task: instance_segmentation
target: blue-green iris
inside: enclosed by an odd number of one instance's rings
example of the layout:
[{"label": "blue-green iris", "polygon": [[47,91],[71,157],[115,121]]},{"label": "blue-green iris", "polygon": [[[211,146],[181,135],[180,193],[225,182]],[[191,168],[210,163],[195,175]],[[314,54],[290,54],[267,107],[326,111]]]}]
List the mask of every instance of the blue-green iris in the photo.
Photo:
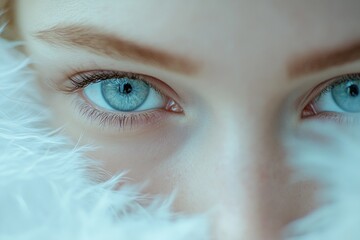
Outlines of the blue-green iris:
[{"label": "blue-green iris", "polygon": [[345,82],[344,82],[337,85],[332,88],[331,93],[334,100],[339,107],[343,110],[349,112],[360,112],[360,80],[350,80]]},{"label": "blue-green iris", "polygon": [[101,89],[102,95],[107,103],[116,110],[121,111],[133,111],[140,107],[144,103],[148,96],[150,90],[150,86],[145,82],[141,80],[132,79],[125,77],[121,78],[117,78],[101,81]]}]

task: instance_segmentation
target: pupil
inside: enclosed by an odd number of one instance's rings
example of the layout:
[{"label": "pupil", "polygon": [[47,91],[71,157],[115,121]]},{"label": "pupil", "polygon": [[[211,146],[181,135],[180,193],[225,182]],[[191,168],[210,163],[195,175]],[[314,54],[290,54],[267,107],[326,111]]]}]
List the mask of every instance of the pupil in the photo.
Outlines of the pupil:
[{"label": "pupil", "polygon": [[132,92],[132,88],[131,84],[127,83],[122,86],[120,86],[120,93],[130,94]]},{"label": "pupil", "polygon": [[348,87],[348,94],[352,97],[357,97],[359,94],[359,87],[356,85],[354,84]]}]

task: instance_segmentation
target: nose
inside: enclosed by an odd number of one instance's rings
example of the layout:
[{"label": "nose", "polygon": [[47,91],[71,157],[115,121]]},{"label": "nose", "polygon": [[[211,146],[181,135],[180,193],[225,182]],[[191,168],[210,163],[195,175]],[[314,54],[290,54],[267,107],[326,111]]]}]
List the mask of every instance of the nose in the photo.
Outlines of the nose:
[{"label": "nose", "polygon": [[[296,218],[304,214],[308,196],[306,192],[306,187],[303,183],[297,184],[290,183],[291,171],[284,158],[280,140],[277,136],[276,131],[270,119],[267,125],[261,116],[248,117],[246,121],[239,116],[246,114],[234,111],[224,110],[219,118],[213,117],[211,122],[204,126],[203,134],[198,139],[202,142],[201,148],[193,152],[198,154],[193,158],[203,160],[202,167],[207,169],[196,173],[198,180],[205,189],[195,190],[201,192],[201,205],[209,210],[213,217],[213,230],[218,239],[233,239],[262,240],[281,239],[282,231],[287,224]],[[194,169],[198,160],[194,160]]]},{"label": "nose", "polygon": [[222,186],[218,201],[219,203],[217,235],[230,239],[242,239],[241,236],[247,239],[280,239],[279,232],[281,226],[281,222],[284,217],[279,205],[280,197],[284,190],[284,183],[288,182],[287,178],[288,176],[286,168],[279,156],[279,147],[273,134],[264,125],[255,119],[249,119],[244,122],[239,121],[239,116],[235,116],[236,112],[233,112],[234,116],[229,116],[221,121],[226,121],[226,128],[214,130],[222,143],[221,146],[222,149],[218,157],[218,174]]}]

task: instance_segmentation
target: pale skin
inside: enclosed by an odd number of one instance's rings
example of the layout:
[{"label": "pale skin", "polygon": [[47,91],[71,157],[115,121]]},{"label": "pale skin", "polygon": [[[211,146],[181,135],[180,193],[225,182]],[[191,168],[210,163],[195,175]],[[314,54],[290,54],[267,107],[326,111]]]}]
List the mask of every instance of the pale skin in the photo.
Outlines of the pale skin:
[{"label": "pale skin", "polygon": [[[125,169],[130,170],[127,176],[135,183],[149,182],[143,192],[155,194],[167,194],[177,189],[174,210],[189,213],[210,212],[214,223],[214,235],[221,239],[279,239],[282,229],[290,222],[305,215],[313,208],[313,189],[309,183],[290,184],[291,170],[285,160],[279,137],[284,121],[293,128],[305,121],[301,116],[302,109],[296,106],[296,99],[321,83],[336,76],[360,71],[360,60],[354,57],[342,62],[306,65],[302,60],[313,54],[323,54],[352,46],[360,39],[360,2],[356,0],[327,0],[299,1],[277,0],[181,0],[122,0],[84,1],[19,0],[11,3],[13,21],[10,26],[14,38],[22,38],[25,42],[25,52],[31,56],[38,78],[38,83],[47,105],[54,114],[53,127],[64,127],[66,133],[76,142],[81,137],[81,144],[94,144],[100,147],[87,155],[102,162],[105,169],[113,174]],[[108,70],[130,72],[146,75],[165,83],[168,87],[157,86],[170,98],[174,99],[182,112],[165,111],[155,122],[138,124],[130,130],[113,125],[101,127],[99,123],[81,115],[73,103],[74,99],[83,98],[79,91],[68,94],[61,90],[69,85],[68,74],[75,74],[77,70],[85,71],[98,70]],[[176,57],[177,61],[146,61],[133,54],[117,55],[96,51],[86,47],[46,41],[53,38],[59,40],[58,35],[39,36],[39,32],[70,25],[85,26],[97,37],[109,36]]]}]

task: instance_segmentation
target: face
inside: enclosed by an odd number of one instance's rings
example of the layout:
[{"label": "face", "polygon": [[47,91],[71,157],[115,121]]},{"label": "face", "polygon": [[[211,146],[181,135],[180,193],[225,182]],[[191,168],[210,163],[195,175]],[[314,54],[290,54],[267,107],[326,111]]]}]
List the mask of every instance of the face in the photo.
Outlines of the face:
[{"label": "face", "polygon": [[205,1],[197,0],[105,1],[81,0],[76,1],[20,0],[13,2],[14,25],[19,37],[25,41],[27,53],[31,56],[45,104],[53,113],[52,127],[61,127],[76,142],[98,146],[87,155],[101,162],[106,170],[113,174],[123,170],[129,170],[128,176],[133,183],[148,182],[144,192],[156,194],[167,194],[176,190],[175,210],[190,213],[209,212],[214,222],[214,234],[221,239],[279,239],[281,230],[285,225],[307,213],[314,204],[312,183],[290,182],[292,171],[286,164],[285,151],[281,146],[280,134],[294,129],[309,119],[316,121],[347,119],[347,112],[355,113],[359,110],[352,104],[358,101],[360,76],[359,45],[355,41],[360,39],[360,2],[356,0],[300,1],[273,0],[259,1],[241,0]]}]

